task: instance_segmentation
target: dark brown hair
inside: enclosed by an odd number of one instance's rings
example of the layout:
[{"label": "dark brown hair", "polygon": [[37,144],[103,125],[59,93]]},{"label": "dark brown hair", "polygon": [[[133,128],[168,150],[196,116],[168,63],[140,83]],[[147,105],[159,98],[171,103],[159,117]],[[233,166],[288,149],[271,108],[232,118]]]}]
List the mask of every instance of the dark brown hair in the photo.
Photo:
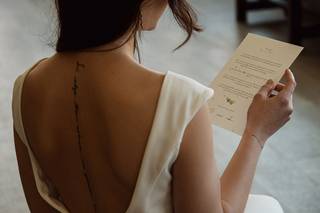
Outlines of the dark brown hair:
[{"label": "dark brown hair", "polygon": [[[126,34],[127,32],[131,32],[130,37],[134,36],[135,51],[137,48],[137,34],[139,34],[139,29],[141,25],[141,6],[146,0],[115,0],[111,1],[105,0],[88,1],[80,0],[55,0],[57,11],[59,24],[58,29],[58,39],[56,45],[56,52],[77,51],[109,43],[114,41]],[[194,11],[190,5],[186,0],[167,0],[174,17],[180,27],[184,29],[187,34],[186,39],[175,49],[177,49],[184,45],[190,38],[194,31],[200,32],[202,29],[197,23],[197,17]]]}]

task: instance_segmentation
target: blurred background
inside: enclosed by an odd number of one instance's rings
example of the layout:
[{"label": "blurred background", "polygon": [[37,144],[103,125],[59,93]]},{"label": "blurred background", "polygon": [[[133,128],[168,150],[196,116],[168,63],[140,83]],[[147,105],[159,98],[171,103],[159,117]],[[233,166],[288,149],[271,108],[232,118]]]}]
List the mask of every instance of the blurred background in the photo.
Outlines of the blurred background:
[{"label": "blurred background", "polygon": [[[193,0],[192,3],[199,15],[199,22],[205,28],[204,32],[195,35],[190,42],[176,52],[172,50],[184,39],[184,35],[175,24],[169,10],[162,18],[156,31],[143,33],[141,46],[142,54],[142,63],[154,69],[162,71],[170,70],[190,77],[204,84],[208,85],[220,71],[242,39],[250,32],[301,45],[306,47],[291,68],[295,75],[298,84],[294,97],[294,112],[292,120],[270,139],[262,154],[252,188],[252,193],[265,194],[275,197],[282,205],[286,213],[320,213],[320,52],[320,2],[315,0],[252,1],[244,0]],[[13,141],[11,103],[13,83],[18,74],[24,71],[41,58],[54,54],[55,31],[56,21],[52,0],[0,0],[0,212],[16,213],[29,212],[27,207],[19,177]],[[239,142],[240,137],[230,132],[213,125],[216,158],[220,172],[222,172]]]}]

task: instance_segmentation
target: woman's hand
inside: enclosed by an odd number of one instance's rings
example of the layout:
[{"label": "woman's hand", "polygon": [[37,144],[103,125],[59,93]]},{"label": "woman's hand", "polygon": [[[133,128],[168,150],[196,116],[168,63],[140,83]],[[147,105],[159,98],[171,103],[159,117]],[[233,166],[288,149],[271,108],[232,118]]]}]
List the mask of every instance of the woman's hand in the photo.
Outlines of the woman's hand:
[{"label": "woman's hand", "polygon": [[[247,123],[245,131],[250,134],[253,134],[260,139],[263,143],[286,123],[290,120],[292,112],[293,112],[292,95],[296,86],[296,82],[292,73],[288,68],[284,75],[287,84],[276,83],[271,80],[269,80],[266,84],[262,86],[258,93],[254,96],[253,100],[248,110],[247,119]],[[277,95],[271,95],[272,90],[275,90],[279,92]]]}]

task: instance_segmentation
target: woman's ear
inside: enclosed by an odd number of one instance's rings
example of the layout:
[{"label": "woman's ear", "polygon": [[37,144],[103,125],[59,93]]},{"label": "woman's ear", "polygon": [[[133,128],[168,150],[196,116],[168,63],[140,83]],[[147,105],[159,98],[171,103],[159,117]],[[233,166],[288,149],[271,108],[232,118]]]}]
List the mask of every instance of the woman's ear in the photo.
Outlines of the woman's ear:
[{"label": "woman's ear", "polygon": [[150,31],[156,28],[157,24],[159,20],[166,8],[168,4],[167,1],[163,0],[148,0],[144,2],[143,2],[141,6],[141,22],[142,30]]}]

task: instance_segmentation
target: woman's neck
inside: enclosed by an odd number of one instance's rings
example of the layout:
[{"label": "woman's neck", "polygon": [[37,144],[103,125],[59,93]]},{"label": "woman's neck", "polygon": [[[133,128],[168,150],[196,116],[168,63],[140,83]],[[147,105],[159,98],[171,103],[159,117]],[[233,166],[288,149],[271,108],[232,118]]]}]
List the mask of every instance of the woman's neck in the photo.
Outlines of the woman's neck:
[{"label": "woman's neck", "polygon": [[88,51],[97,52],[104,52],[109,55],[121,55],[126,56],[130,58],[134,59],[134,39],[132,36],[127,42],[126,39],[118,39],[117,41],[110,43],[98,46],[99,47],[92,48]]},{"label": "woman's neck", "polygon": [[134,56],[134,39],[132,36],[128,41],[127,38],[123,39],[119,39],[111,43],[105,44],[91,48],[86,49],[73,52],[61,52],[57,53],[57,56],[62,55],[71,57],[75,56],[77,57],[81,56],[85,56],[85,55],[90,57],[92,56],[96,56],[103,57],[111,59],[125,59],[137,63],[137,61]]}]

